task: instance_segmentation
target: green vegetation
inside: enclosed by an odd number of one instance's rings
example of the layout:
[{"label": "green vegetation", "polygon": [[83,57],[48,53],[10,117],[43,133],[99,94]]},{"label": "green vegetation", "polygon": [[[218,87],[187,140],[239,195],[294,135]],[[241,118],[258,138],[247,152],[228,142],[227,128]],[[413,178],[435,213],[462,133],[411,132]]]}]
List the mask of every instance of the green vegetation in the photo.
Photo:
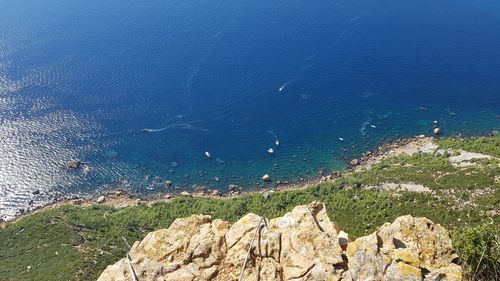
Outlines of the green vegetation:
[{"label": "green vegetation", "polygon": [[449,160],[449,155],[434,154],[426,153],[418,153],[413,155],[404,155],[387,159],[375,165],[369,170],[361,173],[357,173],[350,176],[350,180],[354,182],[358,182],[364,185],[377,185],[385,182],[404,183],[412,182],[421,184],[432,189],[466,189],[470,190],[478,188],[491,187],[500,188],[500,183],[495,182],[495,176],[500,174],[500,160],[494,159],[483,159],[480,161],[474,161],[479,165],[463,167],[454,167]]},{"label": "green vegetation", "polygon": [[500,157],[500,134],[495,130],[492,137],[484,137],[460,138],[447,138],[441,139],[437,141],[438,145],[442,148],[462,149],[466,151],[475,152],[486,154],[497,157]]},{"label": "green vegetation", "polygon": [[[129,207],[118,209],[103,205],[88,207],[66,206],[41,212],[24,218],[16,223],[8,224],[0,231],[0,280],[95,280],[106,266],[122,258],[128,249],[122,237],[130,243],[141,239],[150,231],[167,227],[177,218],[202,213],[233,222],[250,211],[269,218],[280,216],[291,210],[296,205],[309,203],[315,200],[325,202],[329,216],[354,238],[370,233],[387,221],[392,221],[400,215],[409,214],[426,217],[445,226],[452,233],[455,246],[471,275],[486,280],[496,273],[499,260],[498,242],[500,218],[496,216],[490,217],[484,215],[489,211],[499,211],[500,186],[495,177],[499,175],[498,159],[480,160],[474,166],[459,168],[452,166],[448,160],[449,155],[416,154],[411,156],[399,156],[387,159],[377,164],[370,170],[347,174],[335,181],[312,186],[306,189],[285,191],[273,193],[266,199],[258,192],[231,199],[177,198],[167,203]],[[496,144],[500,138],[495,136],[484,141],[468,140],[439,140],[440,145],[496,155]],[[384,182],[405,183],[411,182],[429,187],[436,191],[432,194],[403,191],[371,191],[362,188]],[[486,147],[478,146],[477,142],[484,143]]]},{"label": "green vegetation", "polygon": [[458,232],[454,239],[454,245],[464,262],[465,267],[472,277],[471,279],[484,280],[494,280],[490,277],[500,276],[500,237],[498,227],[499,226],[492,223],[487,223],[472,228],[466,229],[462,232]]}]

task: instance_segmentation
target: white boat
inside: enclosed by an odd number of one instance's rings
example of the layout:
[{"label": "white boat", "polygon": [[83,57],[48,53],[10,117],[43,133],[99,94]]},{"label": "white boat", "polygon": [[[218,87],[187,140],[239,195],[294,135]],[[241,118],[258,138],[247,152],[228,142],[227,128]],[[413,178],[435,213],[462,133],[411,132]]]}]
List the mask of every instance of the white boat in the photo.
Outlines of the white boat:
[{"label": "white boat", "polygon": [[207,151],[205,151],[205,153],[206,157],[211,158],[211,154]]}]

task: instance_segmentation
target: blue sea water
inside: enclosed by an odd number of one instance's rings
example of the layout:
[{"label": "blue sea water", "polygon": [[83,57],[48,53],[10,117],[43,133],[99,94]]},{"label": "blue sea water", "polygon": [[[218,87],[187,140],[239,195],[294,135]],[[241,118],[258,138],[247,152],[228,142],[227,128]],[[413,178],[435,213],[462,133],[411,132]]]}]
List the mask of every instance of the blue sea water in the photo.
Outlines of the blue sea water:
[{"label": "blue sea water", "polygon": [[[182,190],[191,190],[194,184],[225,190],[230,183],[246,188],[272,186],[261,183],[261,176],[268,173],[274,181],[295,181],[316,176],[320,170],[330,171],[343,168],[347,159],[391,139],[419,134],[430,134],[436,120],[446,135],[487,133],[500,126],[500,2],[491,0],[429,0],[411,1],[389,0],[317,0],[185,0],[65,0],[27,1],[0,0],[0,217],[10,217],[31,200],[34,207],[56,198],[124,187],[144,193],[165,191],[162,182],[169,179]],[[80,159],[84,164],[83,170],[73,171],[65,167],[68,159]],[[266,153],[269,148],[275,149],[273,156]],[[32,195],[33,190],[42,190],[40,195]]]}]

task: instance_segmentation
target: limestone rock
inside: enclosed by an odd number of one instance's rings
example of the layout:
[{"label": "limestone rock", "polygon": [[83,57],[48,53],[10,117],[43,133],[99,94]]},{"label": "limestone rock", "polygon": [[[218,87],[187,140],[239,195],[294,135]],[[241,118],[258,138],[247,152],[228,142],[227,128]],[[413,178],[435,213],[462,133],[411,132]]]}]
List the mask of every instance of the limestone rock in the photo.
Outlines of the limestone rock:
[{"label": "limestone rock", "polygon": [[233,224],[229,230],[226,235],[226,242],[228,249],[232,248],[234,245],[246,236],[255,229],[262,218],[256,214],[250,213],[239,220]]},{"label": "limestone rock", "polygon": [[425,277],[424,281],[447,281],[462,280],[463,278],[463,271],[461,267],[459,265],[455,264],[450,264],[450,265],[443,267],[442,267],[431,272],[427,275]]},{"label": "limestone rock", "polygon": [[262,179],[264,182],[268,182],[271,181],[271,177],[267,174],[265,174],[262,178]]},{"label": "limestone rock", "polygon": [[[129,254],[132,259],[136,273],[141,280],[210,280],[217,274],[217,266],[223,259],[225,252],[225,235],[229,227],[228,223],[218,219],[212,220],[210,216],[194,215],[190,217],[175,220],[169,228],[150,233],[140,242],[134,243]],[[130,274],[125,260],[121,260],[117,264],[110,266],[104,271],[99,280],[132,280],[126,278]]]},{"label": "limestone rock", "polygon": [[[373,234],[359,238],[347,246],[347,256],[349,263],[349,274],[353,280],[368,280],[372,279],[391,280],[434,280],[432,276],[446,276],[448,280],[462,280],[462,269],[452,263],[457,257],[453,250],[451,240],[447,231],[441,225],[436,224],[425,218],[414,218],[408,215],[397,218],[393,224],[386,223]],[[423,276],[423,272],[428,273]]]},{"label": "limestone rock", "polygon": [[[175,220],[169,228],[149,233],[142,241],[134,243],[129,253],[135,273],[141,281],[160,281],[181,280],[198,281],[213,280],[218,281],[237,280],[246,259],[247,261],[243,271],[244,281],[286,281],[327,280],[331,281],[368,280],[390,280],[449,281],[462,280],[462,268],[452,262],[456,259],[448,233],[443,227],[425,218],[415,218],[411,216],[398,217],[393,223],[386,223],[372,234],[350,241],[347,233],[340,231],[339,227],[328,218],[325,205],[316,201],[306,206],[298,206],[282,217],[269,220],[252,213],[246,215],[231,226],[227,222],[202,215],[197,215]],[[100,277],[98,281],[132,280],[127,261],[123,259],[107,267]]]},{"label": "limestone rock", "polygon": [[[161,276],[162,266],[157,262],[147,259],[145,260],[137,261],[133,261],[132,264],[136,276],[142,280],[157,280],[157,278]],[[98,280],[121,281],[126,281],[133,280],[132,275],[129,269],[128,263],[123,259],[113,265],[107,267],[105,270],[100,276]]]},{"label": "limestone rock", "polygon": [[[247,267],[248,275],[244,280],[334,280],[334,266],[342,264],[341,249],[337,239],[338,227],[327,217],[325,205],[314,202],[307,206],[299,206],[281,218],[274,219],[269,222],[265,221],[266,227],[262,227],[257,233],[259,240],[253,244],[250,253],[250,263]],[[233,225],[226,235],[226,242],[228,249],[225,264],[235,269],[233,275],[242,267],[249,245],[262,218],[254,214],[248,214]]]},{"label": "limestone rock", "polygon": [[228,186],[228,190],[231,192],[233,192],[237,190],[237,185],[233,184],[229,184]]},{"label": "limestone rock", "polygon": [[314,202],[307,206],[298,206],[294,208],[292,212],[287,214],[281,218],[274,219],[270,223],[270,231],[281,232],[281,247],[280,262],[283,268],[283,280],[335,280],[335,275],[334,268],[341,265],[343,262],[341,255],[342,250],[338,242],[338,237],[339,228],[327,217],[325,205]]},{"label": "limestone rock", "polygon": [[191,193],[190,193],[186,191],[183,191],[179,194],[182,196],[191,197],[192,196]]},{"label": "limestone rock", "polygon": [[353,161],[352,159],[350,163],[351,165],[352,166],[358,166],[360,163],[361,162],[357,159],[353,159]]},{"label": "limestone rock", "polygon": [[230,268],[230,274],[238,276],[248,252],[252,240],[256,237],[251,247],[249,261],[245,268],[245,280],[280,280],[275,278],[281,275],[281,266],[279,266],[281,234],[270,230],[266,227],[267,221],[263,220],[260,216],[253,214],[248,214],[238,221],[231,227],[226,236],[226,244],[228,249],[224,265]]}]

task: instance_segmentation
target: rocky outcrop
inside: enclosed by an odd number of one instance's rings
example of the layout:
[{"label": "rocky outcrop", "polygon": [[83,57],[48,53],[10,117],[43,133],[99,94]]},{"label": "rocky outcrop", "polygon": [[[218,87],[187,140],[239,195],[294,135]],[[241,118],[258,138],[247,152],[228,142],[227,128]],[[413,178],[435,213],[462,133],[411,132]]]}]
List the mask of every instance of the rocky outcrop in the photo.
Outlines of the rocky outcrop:
[{"label": "rocky outcrop", "polygon": [[[298,206],[282,217],[269,220],[254,214],[248,214],[232,225],[222,220],[212,220],[210,216],[198,215],[175,220],[169,228],[150,233],[140,242],[135,242],[130,251],[131,265],[139,280],[153,280],[157,281],[176,280],[200,281],[205,280],[238,280],[243,267],[243,279],[249,281],[279,280],[288,281],[313,280],[462,280],[462,268],[453,263],[457,257],[454,253],[448,233],[443,227],[425,218],[401,217],[391,224],[386,223],[374,233],[348,243],[346,232],[340,233],[339,227],[328,218],[325,206],[321,203],[314,202],[306,206]],[[133,280],[127,259],[123,259],[110,266],[101,274],[99,281]]]},{"label": "rocky outcrop", "polygon": [[410,215],[397,218],[393,224],[386,223],[373,234],[360,238],[348,244],[346,252],[349,270],[345,280],[462,280],[462,271],[461,267],[453,263],[458,257],[454,252],[448,232],[440,225],[436,224],[425,218],[414,218]]}]

